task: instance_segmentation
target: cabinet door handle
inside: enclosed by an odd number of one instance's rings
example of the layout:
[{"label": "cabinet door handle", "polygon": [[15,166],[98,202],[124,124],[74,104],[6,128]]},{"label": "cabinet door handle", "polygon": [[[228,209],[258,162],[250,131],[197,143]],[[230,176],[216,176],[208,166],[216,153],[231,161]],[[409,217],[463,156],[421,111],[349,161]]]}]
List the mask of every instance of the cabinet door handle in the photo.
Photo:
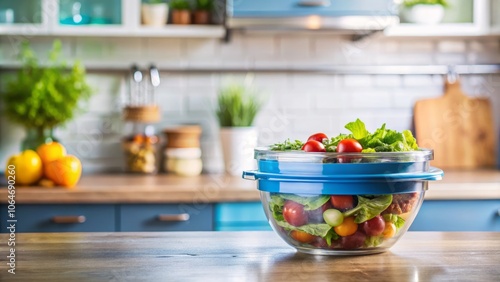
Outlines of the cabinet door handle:
[{"label": "cabinet door handle", "polygon": [[325,7],[330,5],[332,1],[328,0],[302,0],[298,2],[297,5],[303,7]]},{"label": "cabinet door handle", "polygon": [[55,216],[52,218],[52,222],[59,224],[66,224],[83,223],[86,221],[86,217],[82,215],[78,215],[80,216]]},{"label": "cabinet door handle", "polygon": [[186,213],[181,213],[183,214],[162,214],[158,215],[157,219],[160,221],[165,222],[174,222],[187,221],[190,219],[190,215]]}]

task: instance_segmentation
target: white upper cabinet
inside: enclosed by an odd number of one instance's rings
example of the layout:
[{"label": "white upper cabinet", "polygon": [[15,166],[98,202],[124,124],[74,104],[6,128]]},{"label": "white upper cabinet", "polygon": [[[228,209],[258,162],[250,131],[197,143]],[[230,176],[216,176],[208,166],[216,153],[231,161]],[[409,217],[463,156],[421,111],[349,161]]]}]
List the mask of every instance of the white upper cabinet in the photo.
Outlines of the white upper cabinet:
[{"label": "white upper cabinet", "polygon": [[226,34],[220,18],[222,12],[216,10],[221,5],[214,5],[212,24],[202,25],[180,25],[172,24],[170,19],[165,25],[154,27],[143,25],[141,19],[141,0],[24,0],[20,1],[0,1],[0,35],[33,36],[82,36],[105,37],[210,37],[221,38]]}]

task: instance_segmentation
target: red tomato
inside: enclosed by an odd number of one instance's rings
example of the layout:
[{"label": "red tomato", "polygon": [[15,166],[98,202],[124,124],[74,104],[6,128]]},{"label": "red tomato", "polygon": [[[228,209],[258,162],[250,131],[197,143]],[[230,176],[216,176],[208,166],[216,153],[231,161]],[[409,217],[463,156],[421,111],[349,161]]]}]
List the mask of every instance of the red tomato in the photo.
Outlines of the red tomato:
[{"label": "red tomato", "polygon": [[287,201],[284,203],[283,212],[283,216],[285,220],[286,221],[290,224],[294,226],[301,226],[307,223],[307,214],[304,210],[304,206],[300,204],[293,201]]},{"label": "red tomato", "polygon": [[[351,152],[361,152],[363,148],[362,147],[358,141],[354,139],[344,139],[339,143],[337,147],[337,151],[338,153]],[[341,163],[351,163],[353,159],[357,159],[356,158],[348,157],[338,157],[338,162]]]},{"label": "red tomato", "polygon": [[307,141],[314,140],[320,142],[324,141],[322,140],[324,139],[328,139],[327,135],[323,133],[318,133],[311,135],[307,140]]},{"label": "red tomato", "polygon": [[295,240],[301,243],[310,243],[314,241],[315,241],[316,237],[308,233],[298,230],[292,230],[290,233],[290,237],[291,237]]},{"label": "red tomato", "polygon": [[330,200],[333,207],[339,210],[343,211],[348,210],[354,208],[354,200],[353,196],[347,195],[332,195]]},{"label": "red tomato", "polygon": [[315,140],[309,140],[302,146],[302,150],[308,152],[326,152],[326,150],[323,144],[322,143]]},{"label": "red tomato", "polygon": [[341,153],[344,152],[361,152],[363,149],[359,142],[357,140],[353,139],[344,139],[338,144],[337,148],[337,152]]}]

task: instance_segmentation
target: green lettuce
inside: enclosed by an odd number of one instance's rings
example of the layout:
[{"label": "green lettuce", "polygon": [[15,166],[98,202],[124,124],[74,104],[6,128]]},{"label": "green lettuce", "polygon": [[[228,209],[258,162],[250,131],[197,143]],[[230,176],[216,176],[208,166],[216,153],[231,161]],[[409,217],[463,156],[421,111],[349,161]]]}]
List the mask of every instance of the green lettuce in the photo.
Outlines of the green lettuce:
[{"label": "green lettuce", "polygon": [[401,217],[395,214],[385,214],[384,216],[383,214],[384,221],[394,223],[397,229],[399,229],[403,227],[405,223],[405,220]]},{"label": "green lettuce", "polygon": [[359,224],[366,221],[371,219],[378,215],[388,207],[391,203],[393,198],[391,194],[385,195],[378,196],[372,199],[363,197],[361,196],[357,196],[358,200],[357,206],[350,210],[343,213],[345,217],[351,216],[355,215],[355,222]]},{"label": "green lettuce", "polygon": [[310,197],[300,196],[292,194],[281,194],[281,198],[288,200],[291,200],[300,204],[304,206],[304,210],[314,210],[319,208],[324,204],[330,200],[330,196],[326,195],[316,196]]}]

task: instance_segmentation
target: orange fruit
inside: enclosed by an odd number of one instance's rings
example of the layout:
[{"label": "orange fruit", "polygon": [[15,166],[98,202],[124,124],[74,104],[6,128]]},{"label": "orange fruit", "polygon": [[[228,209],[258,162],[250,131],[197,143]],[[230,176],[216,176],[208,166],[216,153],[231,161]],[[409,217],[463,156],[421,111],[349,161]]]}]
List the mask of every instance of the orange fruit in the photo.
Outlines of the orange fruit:
[{"label": "orange fruit", "polygon": [[55,184],[69,188],[74,187],[78,182],[80,178],[82,170],[82,166],[80,161],[76,156],[68,155],[48,163],[44,167],[44,173],[46,177],[50,180],[52,180]]},{"label": "orange fruit", "polygon": [[42,162],[40,158],[36,152],[32,150],[26,150],[19,154],[10,157],[7,163],[5,171],[5,176],[9,182],[13,182],[16,184],[21,186],[34,184],[41,178],[42,174]]},{"label": "orange fruit", "polygon": [[41,145],[37,148],[37,152],[41,159],[44,166],[50,162],[66,156],[66,151],[65,147],[61,144],[57,142],[50,142]]}]

